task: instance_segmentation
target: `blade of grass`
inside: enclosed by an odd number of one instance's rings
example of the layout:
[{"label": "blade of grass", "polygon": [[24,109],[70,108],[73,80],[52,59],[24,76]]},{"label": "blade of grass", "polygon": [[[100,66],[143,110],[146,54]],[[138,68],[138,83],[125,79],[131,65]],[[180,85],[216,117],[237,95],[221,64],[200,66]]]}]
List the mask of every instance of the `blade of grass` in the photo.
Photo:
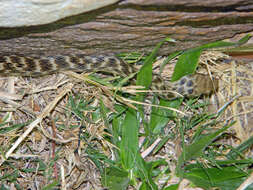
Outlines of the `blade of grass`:
[{"label": "blade of grass", "polygon": [[244,177],[248,175],[244,172],[233,166],[229,167],[225,167],[221,169],[215,168],[201,168],[193,169],[185,174],[185,178],[189,179],[190,180],[196,185],[205,189],[209,189],[213,187],[226,190],[234,190],[243,182],[244,178]]},{"label": "blade of grass", "polygon": [[128,188],[129,182],[128,173],[125,171],[115,167],[109,167],[105,169],[105,172],[102,178],[102,183],[103,183],[105,187],[109,188],[111,190],[124,190]]},{"label": "blade of grass", "polygon": [[235,123],[236,122],[233,122],[228,125],[216,131],[215,132],[203,137],[196,142],[193,143],[193,144],[186,146],[184,150],[180,156],[178,160],[177,168],[176,170],[179,175],[179,176],[183,177],[184,174],[182,170],[182,165],[183,167],[184,163],[190,160],[198,157],[201,156],[202,153],[205,148],[215,139],[222,133],[225,131]]},{"label": "blade of grass", "polygon": [[[171,41],[173,39],[169,38],[165,38],[164,40],[158,43],[152,52],[144,61],[144,63],[137,75],[137,79],[136,84],[138,86],[144,86],[147,90],[150,85],[152,81],[152,65],[156,57],[157,53],[159,49],[163,44],[163,43],[167,41]],[[137,99],[138,101],[142,101],[144,96],[142,95],[140,96],[138,96]]]},{"label": "blade of grass", "polygon": [[241,153],[252,146],[253,142],[253,136],[250,137],[250,138],[242,143],[237,147],[236,146],[235,150],[231,150],[227,155],[227,158],[230,159],[236,159],[240,154],[238,153]]},{"label": "blade of grass", "polygon": [[180,56],[179,57],[176,66],[175,66],[173,74],[171,80],[172,82],[178,80],[182,77],[186,75],[192,74],[196,70],[198,63],[199,58],[203,50],[202,48],[194,48],[196,49],[189,50],[185,52]]},{"label": "blade of grass", "polygon": [[236,42],[231,42],[219,41],[211,43],[206,44],[199,47],[188,50],[183,53],[179,57],[176,65],[174,69],[173,75],[171,79],[172,82],[178,80],[182,77],[186,75],[193,74],[195,71],[198,65],[198,61],[201,54],[203,50],[209,49],[212,48],[217,48],[234,46],[238,46],[243,44],[247,42],[251,37],[252,36],[248,34]]},{"label": "blade of grass", "polygon": [[122,138],[120,147],[121,159],[123,168],[127,171],[132,170],[134,167],[136,162],[136,158],[138,151],[138,136],[139,124],[138,124],[136,115],[137,115],[136,111],[130,108],[126,111],[126,115],[124,120],[122,124]]},{"label": "blade of grass", "polygon": [[179,55],[183,53],[183,51],[177,51],[179,52],[175,52],[171,54],[167,57],[166,58],[160,66],[160,69],[159,73],[161,74],[162,73],[165,66],[165,65],[169,63],[169,61],[170,61]]},{"label": "blade of grass", "polygon": [[[176,116],[176,114],[175,112],[171,110],[167,110],[157,107],[152,107],[150,123],[149,127],[150,131],[154,134],[159,134],[161,131],[167,124],[169,120]],[[177,109],[180,105],[182,103],[182,99],[177,99],[169,101],[168,101],[161,99],[159,105],[163,106],[170,107]]]},{"label": "blade of grass", "polygon": [[138,189],[143,190],[158,190],[158,187],[154,182],[152,178],[152,168],[150,164],[149,166],[141,156],[142,155],[138,154],[137,161],[137,165],[138,171],[137,169],[138,177],[141,178],[142,184],[140,188]]},{"label": "blade of grass", "polygon": [[144,183],[150,188],[148,189],[156,190],[158,189],[156,185],[153,181],[151,176],[151,172],[148,171],[148,168],[145,162],[139,153],[138,140],[139,123],[137,120],[137,113],[134,109],[129,108],[126,113],[126,116],[123,122],[122,127],[122,139],[120,149],[121,158],[121,162],[123,169],[127,171],[129,175],[131,181],[136,181],[135,175],[136,176],[137,175],[142,181]]}]

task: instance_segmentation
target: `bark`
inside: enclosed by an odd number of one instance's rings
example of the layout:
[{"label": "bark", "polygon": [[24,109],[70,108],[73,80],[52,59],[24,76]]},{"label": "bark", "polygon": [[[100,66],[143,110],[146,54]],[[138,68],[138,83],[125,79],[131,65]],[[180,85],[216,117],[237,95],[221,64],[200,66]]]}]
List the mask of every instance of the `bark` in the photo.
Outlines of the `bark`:
[{"label": "bark", "polygon": [[60,54],[79,53],[96,54],[132,52],[148,53],[154,48],[156,44],[168,36],[178,41],[177,42],[163,45],[159,53],[164,55],[173,51],[185,49],[198,46],[202,44],[232,37],[237,34],[253,31],[253,1],[245,0],[182,0],[178,1],[170,0],[125,0],[117,4],[79,15],[70,17],[47,25],[17,28],[0,28],[1,49],[0,52],[14,52],[34,54],[49,54],[47,55]]}]

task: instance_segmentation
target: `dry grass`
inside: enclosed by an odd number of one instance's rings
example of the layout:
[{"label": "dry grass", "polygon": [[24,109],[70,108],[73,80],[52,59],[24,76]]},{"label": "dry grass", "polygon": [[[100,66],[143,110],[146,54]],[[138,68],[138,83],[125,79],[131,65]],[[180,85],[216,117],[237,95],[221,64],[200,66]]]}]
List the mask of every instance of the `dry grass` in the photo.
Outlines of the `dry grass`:
[{"label": "dry grass", "polygon": [[[129,106],[133,106],[133,102],[128,102],[116,96],[109,88],[88,80],[81,75],[68,73],[66,74],[57,74],[36,78],[24,78],[20,77],[16,78],[1,78],[0,81],[1,92],[0,96],[0,144],[2,155],[0,165],[2,176],[6,175],[4,184],[14,188],[14,184],[18,184],[22,189],[40,189],[50,184],[59,183],[62,189],[102,189],[100,181],[100,173],[98,165],[95,164],[84,151],[91,146],[93,150],[101,151],[109,158],[113,158],[112,149],[116,147],[104,138],[111,135],[107,129],[108,124],[106,119],[102,118],[96,118],[101,99],[108,110],[108,115],[115,111],[116,99],[122,101]],[[234,119],[238,122],[233,128],[235,137],[228,139],[231,140],[230,144],[234,145],[252,136],[253,112],[253,62],[243,62],[232,60],[225,55],[218,52],[205,52],[201,57],[200,64],[202,68],[207,69],[209,73],[221,79],[220,90],[212,98],[215,104],[209,109],[217,110],[232,99],[236,95],[241,95],[231,103],[223,118],[224,121]],[[177,146],[179,145],[178,138],[173,141],[168,141],[165,147],[155,157],[165,158],[171,165],[171,169],[176,165],[170,161],[176,159],[180,152]],[[85,130],[78,151],[79,127],[84,126]],[[155,144],[142,151],[142,156],[145,157],[155,148]],[[178,182],[179,178],[172,178],[169,182],[174,183]],[[169,134],[173,128],[174,123],[169,123],[171,129],[165,132]],[[84,106],[80,113],[77,106]],[[173,70],[167,68],[164,72]],[[16,179],[15,175],[20,175]],[[72,78],[66,75],[72,75]],[[129,90],[134,90],[134,87]]]}]

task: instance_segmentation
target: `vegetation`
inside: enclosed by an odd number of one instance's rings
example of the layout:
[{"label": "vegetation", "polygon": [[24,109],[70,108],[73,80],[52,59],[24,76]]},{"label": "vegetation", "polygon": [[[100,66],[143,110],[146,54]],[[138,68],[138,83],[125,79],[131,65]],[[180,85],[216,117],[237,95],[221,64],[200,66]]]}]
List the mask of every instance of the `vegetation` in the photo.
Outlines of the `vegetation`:
[{"label": "vegetation", "polygon": [[[63,123],[56,126],[58,131],[70,130],[77,131],[81,125],[80,142],[75,153],[81,151],[84,157],[85,162],[92,162],[100,173],[102,186],[112,190],[126,189],[153,190],[171,190],[178,189],[182,180],[187,179],[192,187],[200,187],[204,189],[218,188],[224,190],[230,190],[237,189],[247,178],[252,173],[253,158],[243,153],[249,150],[253,142],[253,138],[248,139],[236,147],[224,143],[224,139],[228,138],[232,135],[228,129],[234,124],[233,120],[224,122],[222,118],[226,106],[221,110],[209,114],[207,108],[208,102],[201,101],[197,98],[187,99],[180,98],[172,100],[159,99],[155,94],[152,98],[150,105],[142,105],[146,96],[145,92],[133,94],[126,93],[119,88],[128,80],[112,82],[117,90],[112,95],[121,103],[117,103],[112,107],[108,106],[102,97],[98,99],[98,103],[94,105],[94,98],[85,97],[69,93],[64,114],[75,120],[67,126]],[[1,166],[0,189],[11,189],[12,184],[17,190],[25,187],[18,180],[24,176],[42,176],[44,180],[42,190],[65,188],[60,176],[55,177],[55,166],[61,158],[63,149],[67,149],[68,144],[58,143],[53,160],[43,159],[41,157],[29,158],[22,157],[17,159],[11,158],[5,161]],[[236,43],[222,42],[217,42],[182,52],[177,52],[167,58],[164,63],[165,64],[173,58],[179,56],[173,75],[171,80],[176,80],[195,71],[202,51],[211,48],[239,45],[246,42],[251,36],[246,36]],[[148,89],[152,79],[152,64],[156,58],[156,54],[160,46],[167,41],[173,41],[169,38],[158,44],[150,56],[142,57],[137,53],[119,55],[130,64],[141,60],[143,65],[137,75],[136,85],[143,86]],[[0,127],[1,138],[13,131],[20,133],[27,124],[9,124],[7,118],[3,118]],[[9,138],[7,143],[1,146],[1,152],[3,157],[18,137],[16,135],[13,139]],[[104,127],[93,134],[88,125],[94,126],[102,122]],[[33,154],[33,149],[28,142],[24,142],[26,149],[26,154]],[[104,84],[109,84],[104,80],[96,79],[92,76],[88,78]],[[17,162],[29,163],[34,167],[27,167],[23,168],[24,164],[17,164]],[[51,119],[57,123],[61,117]],[[253,189],[253,184],[246,189]],[[174,109],[182,109],[178,113]],[[189,60],[192,64],[186,64]],[[150,108],[150,114],[146,113]],[[131,100],[126,103],[126,99]]]}]

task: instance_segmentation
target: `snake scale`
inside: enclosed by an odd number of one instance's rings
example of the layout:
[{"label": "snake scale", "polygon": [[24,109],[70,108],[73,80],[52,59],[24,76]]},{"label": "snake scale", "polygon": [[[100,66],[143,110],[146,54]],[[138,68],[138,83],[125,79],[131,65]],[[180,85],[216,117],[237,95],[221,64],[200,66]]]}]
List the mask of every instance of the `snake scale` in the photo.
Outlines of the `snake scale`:
[{"label": "snake scale", "polygon": [[[136,68],[132,65],[128,64],[118,57],[105,55],[94,56],[90,56],[83,54],[64,55],[52,56],[39,56],[33,55],[11,54],[4,54],[0,56],[0,76],[41,76],[63,71],[88,72],[99,72],[108,73],[125,77],[129,76],[132,73],[136,72]],[[180,96],[176,93],[189,97],[194,96],[198,96],[204,94],[208,95],[217,90],[218,86],[218,80],[216,79],[211,80],[208,75],[199,74],[195,74],[186,76],[175,82],[170,82],[161,78],[158,74],[154,74],[151,89],[156,90],[161,90],[174,91],[178,93],[167,92],[167,93],[164,97],[170,99]]]}]

